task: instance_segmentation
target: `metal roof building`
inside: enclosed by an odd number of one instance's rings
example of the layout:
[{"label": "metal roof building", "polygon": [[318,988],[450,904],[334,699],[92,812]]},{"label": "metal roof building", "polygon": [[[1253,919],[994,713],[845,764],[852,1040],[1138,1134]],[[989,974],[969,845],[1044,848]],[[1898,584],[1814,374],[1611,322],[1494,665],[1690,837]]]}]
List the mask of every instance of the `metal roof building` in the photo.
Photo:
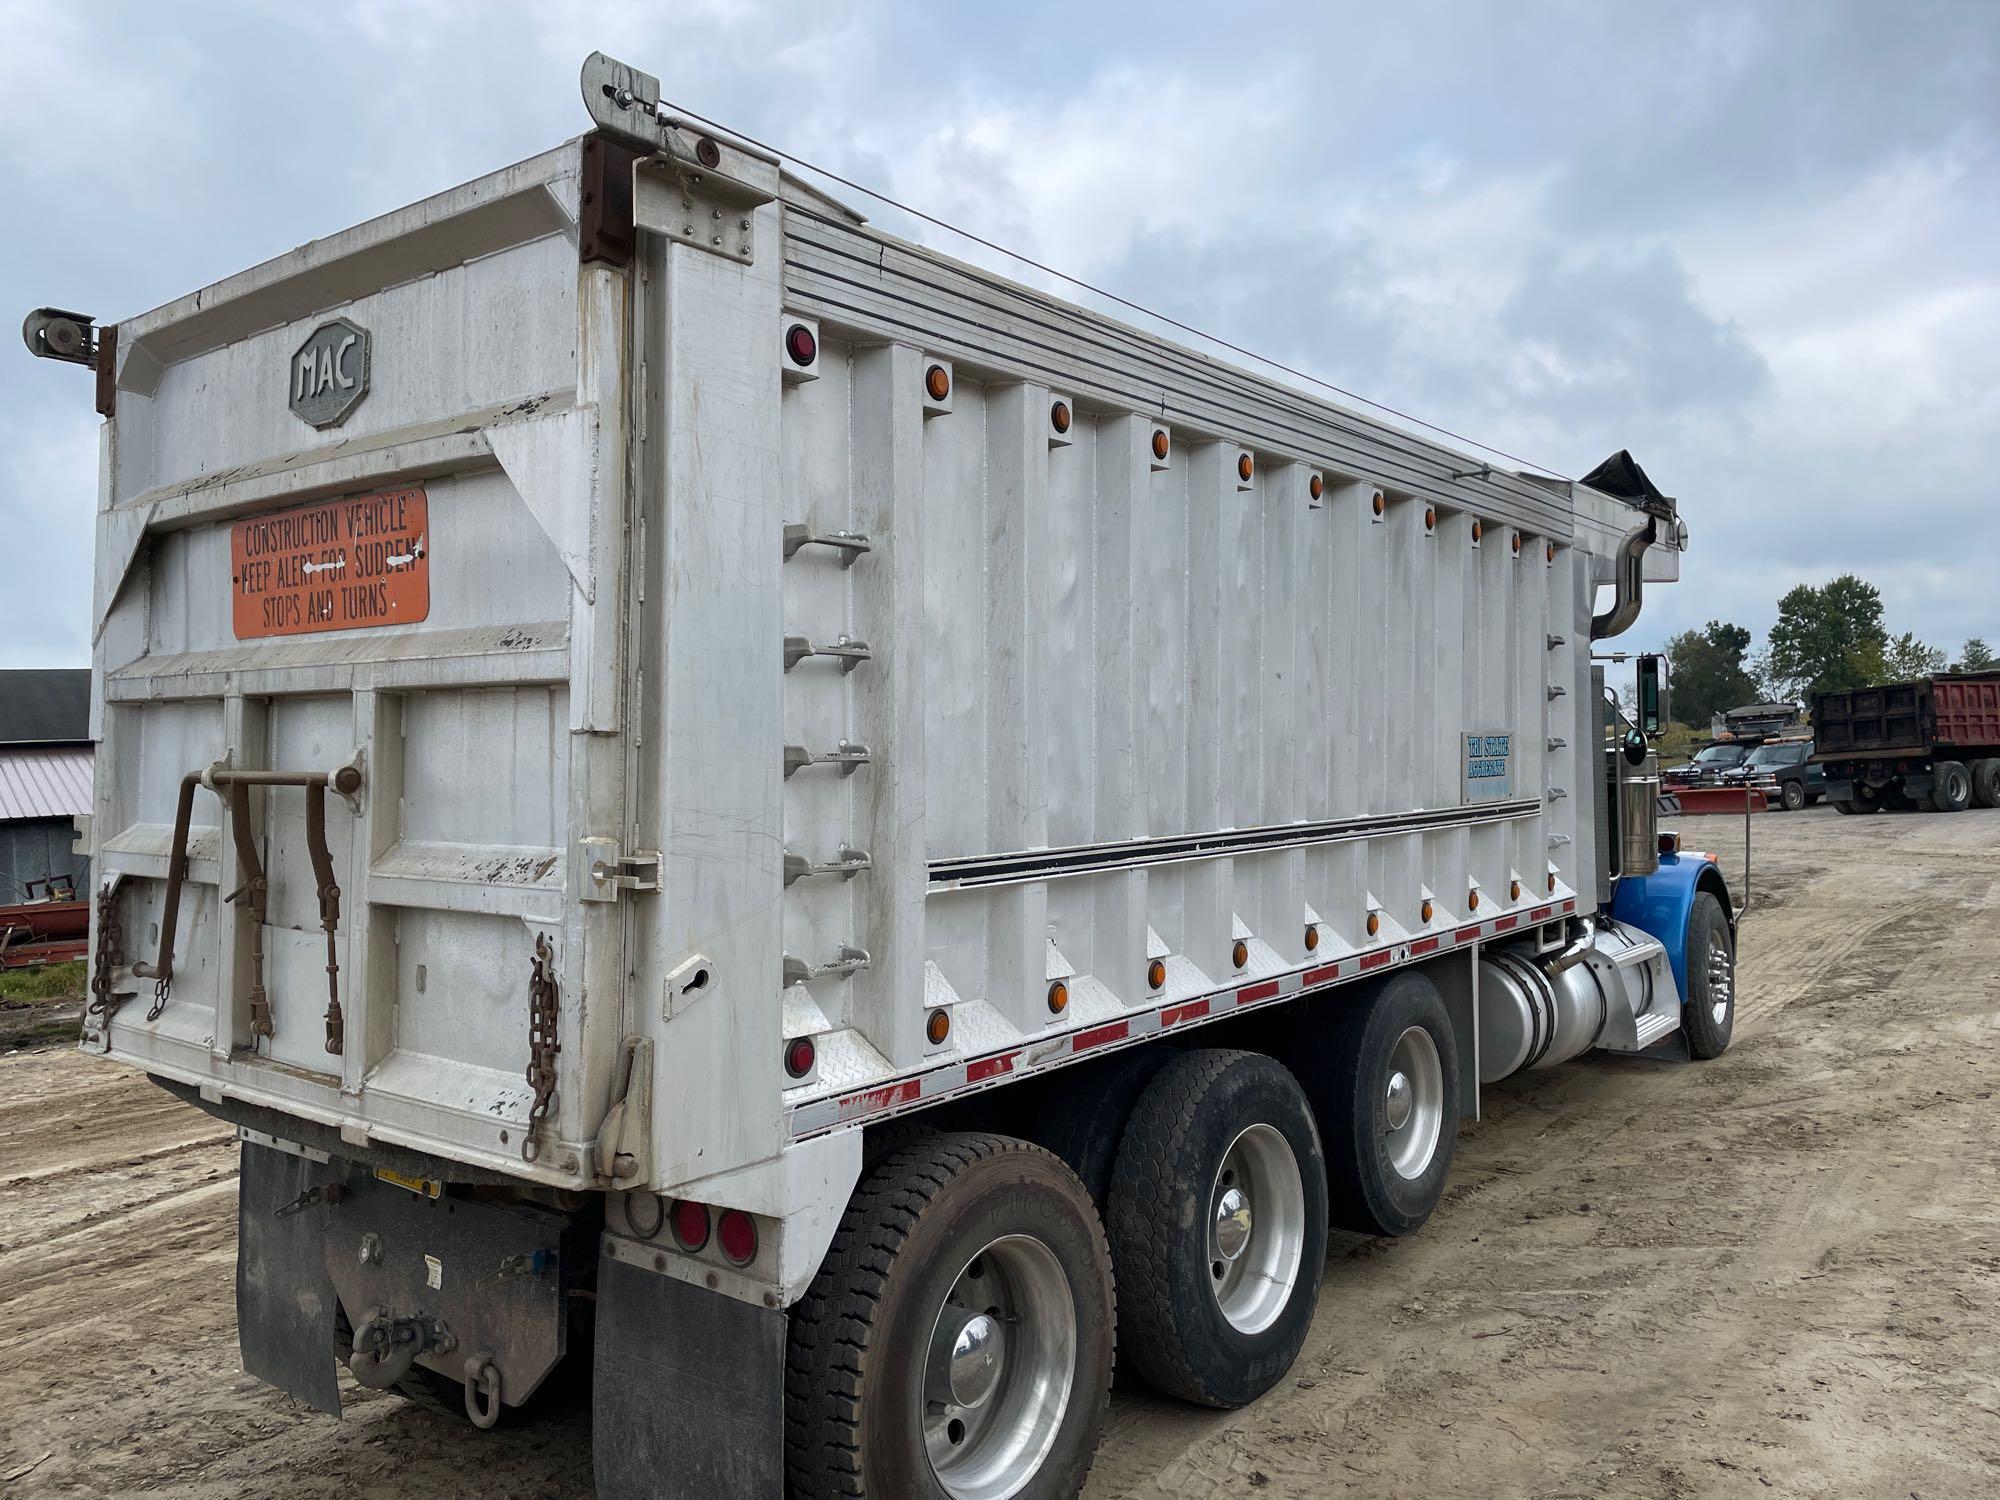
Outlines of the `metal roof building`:
[{"label": "metal roof building", "polygon": [[44,748],[0,747],[0,822],[49,818],[69,818],[91,810],[93,750],[89,745]]},{"label": "metal roof building", "polygon": [[81,669],[0,671],[0,905],[25,899],[30,883],[69,879],[81,893],[88,888],[88,860],[73,852],[73,817],[91,812],[94,750],[88,739],[89,671]]}]

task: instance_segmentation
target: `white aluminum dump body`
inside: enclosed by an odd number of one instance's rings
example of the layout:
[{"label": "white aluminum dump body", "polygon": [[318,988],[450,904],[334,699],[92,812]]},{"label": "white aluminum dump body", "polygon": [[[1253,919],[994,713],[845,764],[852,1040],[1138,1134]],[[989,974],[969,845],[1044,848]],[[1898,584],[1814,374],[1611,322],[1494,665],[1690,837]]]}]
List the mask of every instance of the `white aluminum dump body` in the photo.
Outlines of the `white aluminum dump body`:
[{"label": "white aluminum dump body", "polygon": [[[884,234],[733,145],[702,189],[671,165],[639,164],[631,265],[578,262],[586,144],[578,141],[122,324],[99,524],[97,660],[105,744],[91,841],[117,917],[111,1054],[207,1092],[548,1184],[684,1189],[774,1215],[844,1199],[853,1152],[799,1189],[785,1155],[858,1123],[1597,906],[1589,614],[1617,543],[1645,518],[1600,494],[1524,479]],[[313,501],[418,488],[428,497],[429,613],[417,622],[239,641],[231,617],[233,522]],[[209,767],[327,769],[356,762],[365,784],[328,814],[344,907],[336,945],[347,1018],[343,1053],[324,1051],[325,942],[294,795],[260,793],[272,1036],[250,1032],[250,932],[219,798],[199,789],[172,991],[156,1020],[133,961],[153,958],[180,778]],[[318,432],[286,407],[291,356],[336,316],[371,334],[370,389],[342,426]],[[557,1091],[529,1162],[529,969],[538,937],[551,947],[561,1017]],[[627,1177],[594,1147],[632,1042],[652,1087],[628,1092]],[[795,323],[816,333],[817,359],[801,368],[784,347]],[[812,1038],[812,1070],[787,1077],[786,1041]]]}]

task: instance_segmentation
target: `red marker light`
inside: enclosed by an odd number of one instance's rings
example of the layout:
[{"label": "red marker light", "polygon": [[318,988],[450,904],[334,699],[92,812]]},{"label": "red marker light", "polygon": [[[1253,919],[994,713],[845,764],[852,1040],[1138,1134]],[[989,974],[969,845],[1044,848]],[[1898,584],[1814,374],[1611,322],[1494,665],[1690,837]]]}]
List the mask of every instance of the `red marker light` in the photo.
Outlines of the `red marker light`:
[{"label": "red marker light", "polygon": [[812,1071],[816,1060],[816,1047],[811,1037],[798,1037],[788,1043],[784,1055],[786,1072],[794,1079],[803,1078]]},{"label": "red marker light", "polygon": [[786,351],[794,363],[802,367],[812,364],[817,356],[817,342],[812,330],[803,324],[794,324],[788,330],[785,339]]},{"label": "red marker light", "polygon": [[747,1265],[757,1254],[758,1238],[754,1220],[746,1213],[734,1209],[722,1212],[718,1227],[718,1242],[724,1256],[735,1265]]},{"label": "red marker light", "polygon": [[672,1229],[675,1240],[685,1251],[698,1252],[706,1246],[710,1233],[709,1211],[704,1205],[688,1200],[680,1200],[675,1203],[672,1213]]}]

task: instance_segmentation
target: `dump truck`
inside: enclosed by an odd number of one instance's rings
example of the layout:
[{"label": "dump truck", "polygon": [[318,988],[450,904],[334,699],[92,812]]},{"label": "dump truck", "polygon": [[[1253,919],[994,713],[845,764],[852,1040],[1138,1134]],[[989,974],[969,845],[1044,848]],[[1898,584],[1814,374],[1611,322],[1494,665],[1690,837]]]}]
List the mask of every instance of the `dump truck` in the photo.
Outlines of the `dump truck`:
[{"label": "dump truck", "polygon": [[1406,1236],[1439,1204],[1458,1131],[1494,1082],[1590,1051],[1716,1056],[1734,1024],[1733,907],[1712,859],[1661,848],[1650,741],[1665,708],[1656,658],[1640,663],[1640,724],[1621,718],[1591,648],[1627,628],[1688,543],[1677,507],[1622,455],[1591,483],[1521,475],[879,230],[758,144],[665,105],[652,76],[595,54],[581,75],[590,130],[557,148],[113,324],[44,308],[27,325],[35,353],[94,367],[103,428],[93,624],[97,778],[86,1051],[145,1073],[240,1133],[237,1313],[244,1367],[313,1409],[339,1413],[338,1371],[493,1426],[571,1376],[587,1376],[599,1494],[1067,1496],[1080,1488],[1105,1424],[1114,1361],[1173,1397],[1227,1409],[1268,1391],[1298,1355],[1320,1292],[1329,1228]]},{"label": "dump truck", "polygon": [[1824,768],[1826,795],[1841,813],[1854,814],[1884,810],[1957,812],[1971,806],[2000,807],[2000,672],[1937,674],[1905,681],[1813,695],[1814,761]]}]

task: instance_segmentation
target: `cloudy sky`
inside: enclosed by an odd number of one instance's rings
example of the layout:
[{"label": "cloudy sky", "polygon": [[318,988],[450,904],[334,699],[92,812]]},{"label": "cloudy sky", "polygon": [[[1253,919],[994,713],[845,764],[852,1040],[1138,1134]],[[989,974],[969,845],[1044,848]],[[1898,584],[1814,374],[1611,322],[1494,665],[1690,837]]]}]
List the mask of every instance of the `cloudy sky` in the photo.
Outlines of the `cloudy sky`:
[{"label": "cloudy sky", "polygon": [[[47,303],[122,319],[294,246],[543,149],[584,127],[575,71],[595,47],[659,74],[668,97],[1178,317],[1572,476],[1626,446],[1681,503],[1694,535],[1683,583],[1651,599],[1633,640],[1646,643],[1714,615],[1765,630],[1784,588],[1854,569],[1882,587],[1890,627],[1954,649],[1971,634],[2000,646],[2000,2],[1641,4],[1600,3],[1070,4],[503,3],[133,4],[0,0],[0,279],[16,312]],[[0,666],[85,663],[95,448],[88,372],[34,361],[13,343],[0,358]],[[1002,263],[928,230],[951,253]]]}]

